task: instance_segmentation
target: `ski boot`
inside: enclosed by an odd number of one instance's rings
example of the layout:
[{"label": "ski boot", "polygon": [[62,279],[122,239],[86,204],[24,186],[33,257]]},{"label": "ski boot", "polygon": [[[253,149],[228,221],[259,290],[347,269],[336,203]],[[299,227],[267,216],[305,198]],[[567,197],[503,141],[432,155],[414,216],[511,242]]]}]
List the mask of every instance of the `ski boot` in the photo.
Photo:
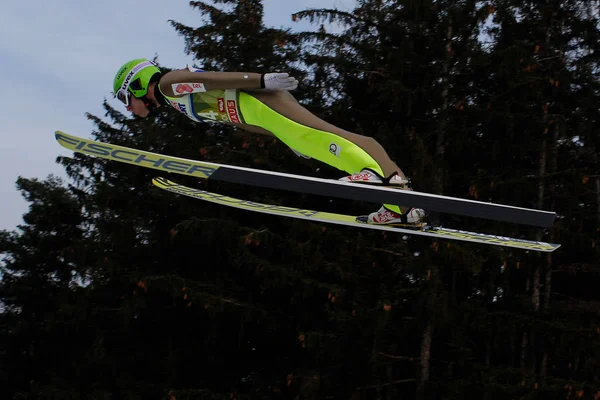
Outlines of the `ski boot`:
[{"label": "ski boot", "polygon": [[377,211],[369,214],[357,217],[358,222],[381,225],[389,225],[413,228],[423,228],[426,224],[426,214],[424,210],[419,208],[410,208],[406,213],[400,214],[385,207],[385,204]]},{"label": "ski boot", "polygon": [[[384,225],[390,225],[420,228],[426,225],[426,213],[423,209],[417,208],[409,208],[407,212],[403,214],[393,210],[391,208],[397,209],[398,207],[383,205],[379,210],[368,215],[357,217],[357,221],[366,223]],[[401,178],[398,174],[394,174],[389,179],[382,178],[378,173],[366,168],[361,171],[340,179],[340,181],[366,184],[383,185],[393,187],[403,190],[412,190],[409,186],[409,181]]]},{"label": "ski boot", "polygon": [[390,186],[398,187],[409,191],[408,187],[409,181],[401,178],[398,174],[394,174],[393,176],[388,179],[384,179],[377,173],[369,169],[365,168],[359,172],[353,174],[346,177],[340,178],[339,181],[355,183],[359,183]]}]

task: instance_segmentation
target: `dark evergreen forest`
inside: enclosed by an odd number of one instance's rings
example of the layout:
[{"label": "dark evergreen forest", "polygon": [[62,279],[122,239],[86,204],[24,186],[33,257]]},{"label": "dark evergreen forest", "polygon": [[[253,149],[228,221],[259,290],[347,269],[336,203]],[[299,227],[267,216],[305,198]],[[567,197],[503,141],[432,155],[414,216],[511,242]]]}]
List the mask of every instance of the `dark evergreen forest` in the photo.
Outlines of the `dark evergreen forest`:
[{"label": "dark evergreen forest", "polygon": [[[561,243],[557,252],[543,253],[295,220],[228,208],[161,191],[150,184],[157,171],[80,155],[56,158],[70,179],[20,177],[16,185],[30,206],[17,230],[0,232],[0,399],[192,400],[199,399],[485,399],[600,399],[600,1],[592,0],[360,0],[351,12],[329,9],[300,10],[290,18],[310,21],[315,30],[301,33],[264,26],[261,0],[190,1],[198,23],[192,27],[169,21],[198,65],[213,71],[288,72],[302,82],[293,95],[311,112],[342,128],[377,139],[412,180],[414,190],[557,212],[557,222],[549,229],[440,214],[439,222],[454,228]],[[222,125],[196,124],[171,108],[150,119],[139,119],[104,102],[105,115],[89,115],[95,131],[70,133],[116,144],[179,157],[334,179],[346,175],[314,160],[298,158],[283,143]],[[182,184],[249,200],[335,212],[365,215],[380,205],[173,176]],[[339,34],[326,31],[327,21],[343,27]],[[159,60],[165,71],[184,67]],[[108,93],[113,76],[104,76]]]}]

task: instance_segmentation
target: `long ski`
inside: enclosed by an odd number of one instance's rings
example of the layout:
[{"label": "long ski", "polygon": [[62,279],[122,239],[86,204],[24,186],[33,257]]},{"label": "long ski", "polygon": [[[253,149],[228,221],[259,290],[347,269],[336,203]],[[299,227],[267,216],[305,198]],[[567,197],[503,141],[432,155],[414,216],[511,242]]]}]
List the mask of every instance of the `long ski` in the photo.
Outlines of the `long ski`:
[{"label": "long ski", "polygon": [[443,239],[448,239],[516,248],[526,250],[545,252],[551,252],[559,248],[559,244],[540,242],[473,232],[463,231],[431,226],[425,226],[421,228],[413,228],[394,226],[369,224],[357,221],[355,216],[316,211],[276,205],[265,204],[239,199],[181,185],[161,177],[152,180],[155,186],[171,192],[206,201],[240,209],[253,211],[268,214],[299,219],[303,219],[318,222],[323,222],[361,228],[374,229],[404,234],[428,236]]},{"label": "long ski", "polygon": [[319,178],[227,165],[173,157],[82,138],[56,131],[55,138],[60,145],[73,151],[107,159],[162,171],[201,178],[282,190],[384,204],[394,204],[412,206],[417,206],[431,212],[436,212],[467,216],[542,227],[549,227],[553,225],[556,215],[552,212],[457,198],[420,192],[400,190],[379,186],[357,184]]}]

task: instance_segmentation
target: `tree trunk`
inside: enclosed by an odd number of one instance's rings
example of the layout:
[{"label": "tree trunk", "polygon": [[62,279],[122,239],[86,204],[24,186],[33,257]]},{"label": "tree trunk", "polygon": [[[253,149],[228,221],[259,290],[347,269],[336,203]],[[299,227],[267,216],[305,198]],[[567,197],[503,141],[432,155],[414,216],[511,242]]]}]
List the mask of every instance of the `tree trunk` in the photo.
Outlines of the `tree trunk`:
[{"label": "tree trunk", "polygon": [[597,217],[598,223],[600,226],[600,176],[597,176],[595,182],[596,189],[597,209]]},{"label": "tree trunk", "polygon": [[535,268],[533,280],[532,291],[532,305],[535,312],[539,311],[540,305],[540,283],[542,263],[538,262]]},{"label": "tree trunk", "polygon": [[[538,195],[537,208],[541,210],[544,209],[545,181],[546,177],[547,149],[547,141],[546,137],[543,137],[541,148],[541,152],[539,164],[539,172]],[[532,307],[535,312],[539,311],[540,307],[540,284],[542,263],[541,261],[536,263],[533,280],[532,291]],[[548,129],[547,122],[548,119],[547,108],[544,109],[544,117],[546,129]],[[540,230],[536,235],[538,241],[542,241],[542,231]]]},{"label": "tree trunk", "polygon": [[511,331],[510,338],[511,358],[511,367],[515,368],[514,367],[516,363],[516,359],[515,354],[516,356],[516,329],[514,325],[513,324]]},{"label": "tree trunk", "polygon": [[393,384],[394,380],[393,368],[393,364],[389,363],[387,366],[387,384],[389,385],[386,391],[387,394],[386,397],[388,400],[392,400],[398,397],[395,388]]},{"label": "tree trunk", "polygon": [[[447,118],[446,112],[449,104],[449,82],[450,64],[452,48],[452,42],[453,26],[451,21],[449,21],[446,38],[446,58],[443,67],[443,76],[444,86],[442,92],[442,115]],[[441,126],[437,137],[436,148],[436,157],[442,157],[444,153],[445,129],[446,124],[444,120]]]},{"label": "tree trunk", "polygon": [[522,335],[521,348],[521,355],[520,366],[522,373],[523,377],[527,376],[526,375],[526,367],[525,369],[526,361],[526,357],[528,346],[528,332],[524,331]]},{"label": "tree trunk", "polygon": [[[442,161],[444,156],[445,146],[445,132],[447,128],[449,99],[450,73],[450,65],[452,57],[452,44],[453,26],[452,22],[449,18],[446,36],[446,55],[443,67],[443,77],[442,104],[441,114],[442,120],[439,126],[436,145],[435,157],[438,163],[437,177],[438,189],[443,193],[444,169],[442,165]],[[450,10],[454,7],[454,2],[452,2],[447,9]]]},{"label": "tree trunk", "polygon": [[541,365],[540,370],[540,377],[542,382],[544,382],[546,378],[547,374],[548,354],[547,350],[544,354]]},{"label": "tree trunk", "polygon": [[552,285],[552,258],[550,252],[546,256],[546,264],[545,281],[544,285],[545,289],[544,298],[544,309],[547,310],[550,308],[550,301]]},{"label": "tree trunk", "polygon": [[418,383],[417,394],[417,399],[424,399],[424,389],[429,379],[430,367],[430,361],[431,349],[432,337],[434,330],[434,324],[433,320],[430,320],[427,325],[423,333],[422,338],[420,356],[420,374]]},{"label": "tree trunk", "polygon": [[[486,342],[485,359],[484,364],[488,370],[489,370],[491,363],[491,359],[492,347],[493,339],[492,334],[488,333],[486,338]],[[485,400],[489,399],[489,395],[488,390],[484,390],[483,396],[483,400]]]},{"label": "tree trunk", "polygon": [[[552,265],[553,261],[551,253],[547,253],[545,257],[545,270],[544,293],[544,301],[543,306],[544,310],[549,311],[550,309],[551,294],[552,290]],[[558,168],[557,165],[557,148],[558,140],[562,135],[562,130],[564,127],[564,119],[561,115],[560,121],[554,130],[551,148],[549,152],[550,159],[549,161],[549,165],[551,173],[556,173]],[[544,353],[540,369],[541,384],[544,384],[547,374],[547,367],[550,348],[548,339],[544,339]],[[551,183],[549,187],[552,201],[550,209],[553,212],[556,208],[556,183]],[[550,241],[554,243],[554,232],[552,229],[550,236]]]},{"label": "tree trunk", "polygon": [[[560,121],[554,130],[551,147],[549,153],[549,167],[551,173],[556,173],[558,168],[557,163],[557,146],[559,138],[562,134],[562,129],[564,129],[564,120],[562,116],[560,116]],[[549,309],[550,303],[552,272],[552,257],[551,253],[547,253],[545,262],[544,305],[544,309]],[[549,188],[551,201],[550,211],[554,211],[556,208],[556,183],[550,183]],[[551,229],[550,242],[554,242],[554,231]]]},{"label": "tree trunk", "polygon": [[536,379],[536,365],[537,361],[536,352],[536,337],[535,333],[532,333],[529,345],[529,347],[531,350],[531,358],[530,375],[532,380],[535,381]]}]

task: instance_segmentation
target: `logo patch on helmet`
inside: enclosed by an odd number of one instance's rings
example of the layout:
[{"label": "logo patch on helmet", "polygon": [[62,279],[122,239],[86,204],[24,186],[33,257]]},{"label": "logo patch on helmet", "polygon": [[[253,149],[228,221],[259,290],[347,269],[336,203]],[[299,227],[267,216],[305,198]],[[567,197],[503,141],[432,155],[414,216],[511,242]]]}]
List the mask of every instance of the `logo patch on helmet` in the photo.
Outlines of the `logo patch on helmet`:
[{"label": "logo patch on helmet", "polygon": [[134,67],[128,74],[123,82],[120,89],[126,91],[133,77],[141,70],[147,67],[149,67],[155,65],[155,64],[149,61],[147,61],[139,64]]},{"label": "logo patch on helmet", "polygon": [[126,66],[122,68],[117,74],[116,78],[114,79],[119,80],[120,80],[123,75],[127,70],[127,67]]}]

